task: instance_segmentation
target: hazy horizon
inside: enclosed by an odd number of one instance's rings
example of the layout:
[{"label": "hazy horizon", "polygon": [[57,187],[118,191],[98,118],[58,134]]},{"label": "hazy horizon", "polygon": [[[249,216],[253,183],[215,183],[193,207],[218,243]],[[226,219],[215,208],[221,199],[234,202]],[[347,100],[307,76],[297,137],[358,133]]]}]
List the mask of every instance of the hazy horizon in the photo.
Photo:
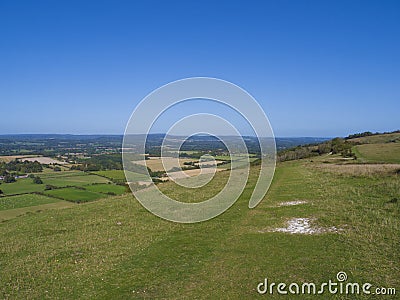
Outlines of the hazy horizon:
[{"label": "hazy horizon", "polygon": [[[0,133],[0,137],[7,136],[50,136],[54,135],[55,136],[116,136],[123,137],[125,134],[111,133],[110,134],[104,133]],[[380,133],[397,131],[400,129],[395,129],[391,130],[388,130],[380,132],[375,131],[367,130],[360,132],[353,132],[346,135],[340,136],[306,136],[308,135],[300,136],[274,136],[274,138],[310,138],[331,139],[337,137],[345,137],[351,134],[360,133],[364,132],[369,131],[373,133]],[[157,133],[150,133],[147,135],[166,135],[166,133],[159,132]],[[237,135],[244,137],[257,137],[254,135]],[[138,133],[136,134],[129,134],[132,135],[146,135],[146,133]],[[175,136],[182,137],[186,135],[170,135]],[[226,136],[233,136],[231,135],[220,135],[221,137]]]}]

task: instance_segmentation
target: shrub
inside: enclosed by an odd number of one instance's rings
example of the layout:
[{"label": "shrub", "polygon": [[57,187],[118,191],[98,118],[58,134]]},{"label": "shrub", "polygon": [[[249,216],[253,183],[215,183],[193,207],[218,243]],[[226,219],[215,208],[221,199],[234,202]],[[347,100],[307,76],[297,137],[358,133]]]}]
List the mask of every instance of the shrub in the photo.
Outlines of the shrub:
[{"label": "shrub", "polygon": [[50,190],[57,189],[57,187],[55,186],[46,184],[45,189],[46,190]]},{"label": "shrub", "polygon": [[43,182],[39,176],[37,176],[33,179],[33,183],[36,184],[43,184]]},{"label": "shrub", "polygon": [[16,181],[15,177],[12,175],[9,174],[5,175],[3,179],[4,183],[11,183]]}]

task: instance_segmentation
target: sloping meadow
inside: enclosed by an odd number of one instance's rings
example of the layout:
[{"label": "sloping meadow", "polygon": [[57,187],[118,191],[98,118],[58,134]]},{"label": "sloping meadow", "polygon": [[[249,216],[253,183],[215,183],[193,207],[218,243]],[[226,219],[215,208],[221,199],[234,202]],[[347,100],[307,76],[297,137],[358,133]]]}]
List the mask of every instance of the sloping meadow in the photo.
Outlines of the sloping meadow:
[{"label": "sloping meadow", "polygon": [[[399,203],[393,200],[399,193],[398,174],[389,174],[382,176],[356,176],[319,170],[314,163],[304,160],[279,164],[271,187],[265,199],[254,209],[247,209],[248,201],[257,177],[257,167],[253,167],[247,187],[237,202],[226,212],[214,219],[196,224],[179,224],[165,221],[147,212],[131,195],[115,196],[61,210],[44,211],[0,223],[0,237],[2,241],[0,278],[2,298],[152,298],[247,299],[257,297],[257,284],[266,277],[275,282],[326,282],[334,278],[339,271],[346,271],[351,282],[369,282],[376,286],[399,287],[400,271],[398,267],[399,255],[398,251],[400,222]],[[200,201],[217,192],[226,180],[227,172],[219,172],[207,186],[189,195],[167,183],[159,185],[168,194],[182,200]],[[340,228],[340,230],[305,234],[270,230],[276,228],[283,228],[293,219],[312,219],[312,226],[320,228]],[[302,200],[295,205],[280,204]],[[325,299],[334,298],[338,296],[326,294]],[[281,297],[275,294],[269,298]]]}]

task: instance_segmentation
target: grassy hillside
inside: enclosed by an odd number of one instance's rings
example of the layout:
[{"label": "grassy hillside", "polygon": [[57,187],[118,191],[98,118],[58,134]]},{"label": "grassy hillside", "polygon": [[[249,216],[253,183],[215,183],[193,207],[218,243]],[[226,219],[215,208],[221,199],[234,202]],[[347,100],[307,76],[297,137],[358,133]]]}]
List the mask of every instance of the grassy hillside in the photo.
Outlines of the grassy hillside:
[{"label": "grassy hillside", "polygon": [[383,163],[400,163],[400,142],[396,143],[379,143],[358,145],[353,148],[353,150],[356,154],[357,158],[362,159],[360,160],[366,162]]},{"label": "grassy hillside", "polygon": [[[129,298],[228,299],[252,299],[257,297],[256,286],[267,277],[274,282],[313,282],[320,283],[335,280],[337,271],[345,271],[352,282],[370,282],[374,286],[395,287],[400,290],[399,246],[400,214],[400,181],[395,168],[367,172],[348,172],[344,165],[326,164],[301,160],[278,164],[275,178],[267,196],[257,208],[251,210],[246,207],[258,172],[253,167],[247,188],[234,206],[217,218],[198,224],[178,224],[162,220],[149,213],[130,195],[117,196],[60,210],[51,210],[16,218],[0,224],[0,239],[2,243],[0,259],[0,298],[44,298],[125,299]],[[322,229],[318,234],[293,234],[275,231],[294,218],[309,218],[315,228]],[[226,181],[226,172],[220,172],[205,188],[189,196],[200,200],[216,193]],[[170,183],[160,185],[166,192],[182,198],[188,197]],[[282,206],[282,202],[303,200],[303,204]],[[342,299],[325,293],[324,299]],[[265,296],[273,299],[282,297],[276,294]],[[315,299],[302,295],[299,299]],[[353,295],[351,299],[365,299]]]},{"label": "grassy hillside", "polygon": [[375,163],[400,163],[400,135],[399,131],[394,133],[378,134],[349,139],[347,141],[353,144],[355,146],[351,149],[355,154],[357,158],[360,162]]},{"label": "grassy hillside", "polygon": [[400,142],[400,133],[395,133],[379,134],[375,135],[362,137],[349,139],[349,141],[356,143],[363,144],[370,144],[383,143],[396,142]]},{"label": "grassy hillside", "polygon": [[30,195],[25,194],[23,195],[18,195],[14,196],[2,197],[0,199],[0,211],[14,209],[18,208],[34,206],[51,203],[57,202],[60,200],[53,198],[47,197],[43,195],[32,194]]}]

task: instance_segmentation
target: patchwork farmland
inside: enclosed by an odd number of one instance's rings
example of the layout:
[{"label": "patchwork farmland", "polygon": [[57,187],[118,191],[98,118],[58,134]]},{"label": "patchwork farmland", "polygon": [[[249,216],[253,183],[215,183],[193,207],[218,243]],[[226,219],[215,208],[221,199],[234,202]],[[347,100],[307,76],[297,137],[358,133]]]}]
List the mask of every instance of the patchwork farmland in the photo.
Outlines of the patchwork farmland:
[{"label": "patchwork farmland", "polygon": [[[24,178],[18,178],[13,182],[0,184],[0,188],[2,193],[0,199],[0,220],[5,220],[28,212],[55,208],[70,207],[68,203],[72,204],[77,204],[96,200],[116,195],[120,195],[125,193],[129,190],[124,184],[120,185],[113,182],[113,178],[109,178],[91,173],[80,171],[60,171],[56,172],[50,168],[44,168],[43,172],[30,174]],[[35,183],[35,177],[40,178],[40,183]]]}]

